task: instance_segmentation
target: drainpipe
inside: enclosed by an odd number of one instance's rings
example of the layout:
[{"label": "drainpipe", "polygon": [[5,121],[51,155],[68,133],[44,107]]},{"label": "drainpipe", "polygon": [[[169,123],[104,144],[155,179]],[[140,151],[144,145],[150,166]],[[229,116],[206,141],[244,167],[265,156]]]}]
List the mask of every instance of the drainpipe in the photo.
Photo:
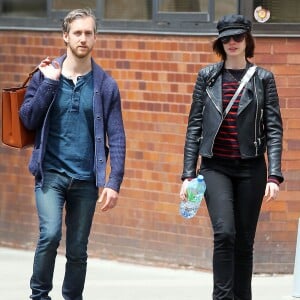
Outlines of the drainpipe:
[{"label": "drainpipe", "polygon": [[298,225],[298,233],[297,238],[296,251],[294,269],[294,283],[293,292],[292,296],[296,298],[300,298],[300,220],[299,218]]}]

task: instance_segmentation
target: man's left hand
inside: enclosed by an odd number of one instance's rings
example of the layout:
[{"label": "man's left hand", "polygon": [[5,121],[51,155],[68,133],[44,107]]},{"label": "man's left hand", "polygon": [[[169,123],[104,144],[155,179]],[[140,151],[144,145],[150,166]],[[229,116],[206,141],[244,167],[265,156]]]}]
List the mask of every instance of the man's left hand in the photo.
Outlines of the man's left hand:
[{"label": "man's left hand", "polygon": [[109,188],[104,188],[102,192],[100,198],[99,196],[98,202],[103,203],[104,203],[102,207],[101,206],[101,211],[105,212],[113,208],[117,205],[118,197],[119,193],[114,190]]}]

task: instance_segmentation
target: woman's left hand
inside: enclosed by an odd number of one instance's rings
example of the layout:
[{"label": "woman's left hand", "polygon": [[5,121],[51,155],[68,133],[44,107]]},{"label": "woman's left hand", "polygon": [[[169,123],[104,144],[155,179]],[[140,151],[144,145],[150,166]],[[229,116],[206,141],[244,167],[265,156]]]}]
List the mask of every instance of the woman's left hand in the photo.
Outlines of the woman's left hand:
[{"label": "woman's left hand", "polygon": [[268,182],[266,186],[265,193],[265,197],[267,197],[266,202],[270,201],[271,200],[275,200],[277,198],[279,191],[279,187],[276,183],[272,182]]}]

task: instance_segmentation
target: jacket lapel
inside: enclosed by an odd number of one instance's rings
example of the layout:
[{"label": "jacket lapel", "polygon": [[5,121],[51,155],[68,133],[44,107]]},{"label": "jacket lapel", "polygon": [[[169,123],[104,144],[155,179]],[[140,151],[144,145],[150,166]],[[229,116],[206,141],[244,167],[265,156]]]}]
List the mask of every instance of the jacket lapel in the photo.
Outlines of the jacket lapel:
[{"label": "jacket lapel", "polygon": [[[223,112],[222,86],[222,76],[219,76],[224,64],[223,62],[219,63],[218,63],[215,71],[213,75],[210,77],[209,82],[207,86],[206,91],[209,97],[220,114],[224,113]],[[255,100],[253,95],[254,93],[254,83],[255,73],[245,86],[242,92],[242,96],[241,97],[237,114],[239,115],[251,102]],[[248,67],[249,68],[252,64],[249,64]]]},{"label": "jacket lapel", "polygon": [[218,76],[215,81],[214,85],[212,86],[207,86],[207,88],[206,90],[209,97],[213,103],[214,105],[220,113],[221,115],[223,111],[222,96],[222,76]]},{"label": "jacket lapel", "polygon": [[237,113],[238,115],[241,114],[250,103],[255,100],[253,96],[254,92],[254,78],[255,74],[245,86],[243,90],[239,105]]}]

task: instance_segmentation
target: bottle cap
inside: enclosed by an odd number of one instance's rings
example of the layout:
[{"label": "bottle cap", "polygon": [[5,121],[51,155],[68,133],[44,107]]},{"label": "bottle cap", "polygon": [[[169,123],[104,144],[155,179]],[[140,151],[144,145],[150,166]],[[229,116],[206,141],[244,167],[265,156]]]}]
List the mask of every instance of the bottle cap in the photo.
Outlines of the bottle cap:
[{"label": "bottle cap", "polygon": [[197,180],[200,181],[204,180],[203,174],[202,176],[201,174],[197,176]]}]

